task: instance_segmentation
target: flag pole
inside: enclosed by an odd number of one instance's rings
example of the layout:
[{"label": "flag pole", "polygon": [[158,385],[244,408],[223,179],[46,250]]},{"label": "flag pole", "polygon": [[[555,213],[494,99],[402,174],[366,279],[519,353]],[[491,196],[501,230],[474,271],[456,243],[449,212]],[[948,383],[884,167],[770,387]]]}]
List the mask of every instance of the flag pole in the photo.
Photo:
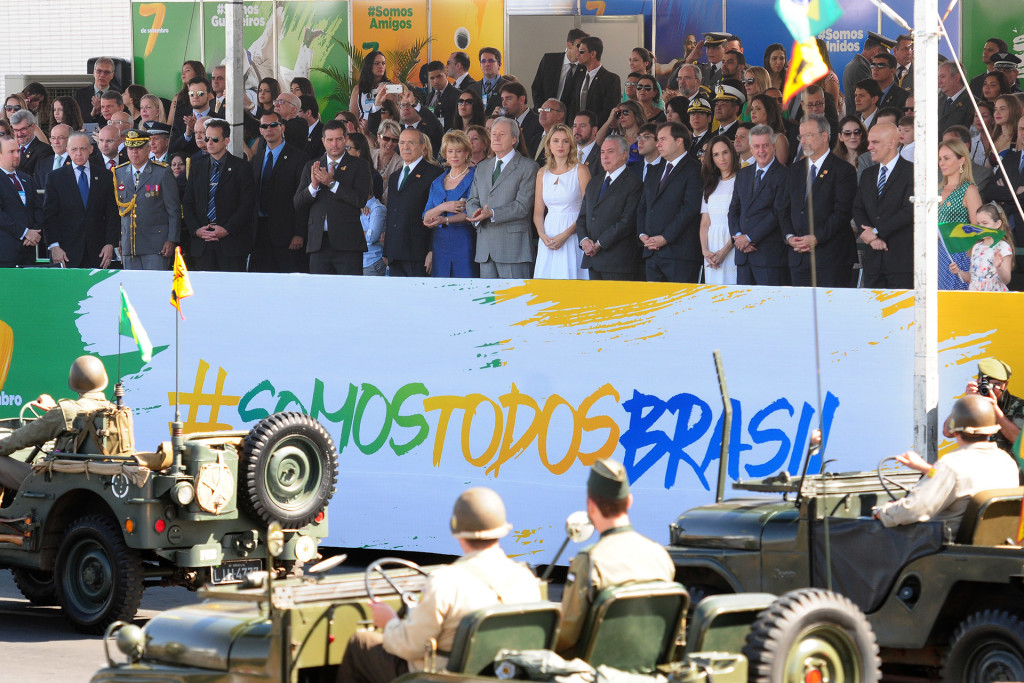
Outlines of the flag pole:
[{"label": "flag pole", "polygon": [[117,340],[118,351],[117,356],[117,381],[114,388],[115,403],[119,406],[123,405],[124,388],[123,387],[121,372],[121,317],[124,298],[123,281],[119,285],[119,290]]}]

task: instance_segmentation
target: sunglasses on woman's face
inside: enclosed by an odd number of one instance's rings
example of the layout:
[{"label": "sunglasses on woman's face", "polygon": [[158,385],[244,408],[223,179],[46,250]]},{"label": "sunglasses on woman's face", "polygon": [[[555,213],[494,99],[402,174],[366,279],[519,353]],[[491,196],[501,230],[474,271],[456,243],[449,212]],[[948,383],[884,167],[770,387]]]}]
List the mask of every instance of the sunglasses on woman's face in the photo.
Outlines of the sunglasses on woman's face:
[{"label": "sunglasses on woman's face", "polygon": [[841,135],[849,137],[850,136],[858,136],[862,135],[862,131],[854,129],[856,130],[842,130]]},{"label": "sunglasses on woman's face", "polygon": [[461,99],[456,102],[460,105],[472,106],[473,100],[471,99]]}]

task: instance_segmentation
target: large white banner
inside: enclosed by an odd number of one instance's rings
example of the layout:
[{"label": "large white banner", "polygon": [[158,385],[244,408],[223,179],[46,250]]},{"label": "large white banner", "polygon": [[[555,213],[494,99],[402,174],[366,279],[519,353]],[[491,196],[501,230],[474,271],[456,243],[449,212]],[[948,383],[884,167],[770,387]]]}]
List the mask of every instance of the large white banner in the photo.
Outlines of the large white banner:
[{"label": "large white banner", "polygon": [[[278,410],[302,410],[325,424],[339,448],[341,467],[337,492],[330,506],[328,545],[458,552],[446,529],[453,499],[469,485],[491,485],[504,497],[515,532],[506,549],[545,562],[561,542],[563,517],[584,505],[586,469],[596,456],[624,461],[633,485],[635,527],[654,539],[667,541],[667,526],[683,510],[712,499],[717,478],[723,412],[712,357],[715,348],[722,354],[734,411],[729,480],[801,471],[810,431],[821,425],[825,441],[823,456],[832,472],[874,468],[881,458],[912,447],[913,297],[909,291],[819,290],[814,320],[811,289],[715,287],[615,282],[453,280],[192,273],[195,296],[184,300],[178,348],[181,415],[189,432],[246,427]],[[3,291],[27,294],[0,303],[0,318],[13,332],[11,371],[0,395],[0,416],[18,412],[15,404],[48,390],[64,396],[62,376],[73,357],[83,349],[101,356],[114,376],[118,350],[140,449],[150,449],[166,438],[174,412],[176,311],[169,305],[170,273],[45,271],[0,273]],[[971,318],[958,330],[942,335],[942,417],[974,369],[973,359],[994,353],[999,323]],[[142,364],[131,339],[117,336],[118,285],[126,289],[157,351],[149,363]],[[1019,295],[963,295],[943,299],[944,307],[979,314],[991,308],[1010,318]]]}]

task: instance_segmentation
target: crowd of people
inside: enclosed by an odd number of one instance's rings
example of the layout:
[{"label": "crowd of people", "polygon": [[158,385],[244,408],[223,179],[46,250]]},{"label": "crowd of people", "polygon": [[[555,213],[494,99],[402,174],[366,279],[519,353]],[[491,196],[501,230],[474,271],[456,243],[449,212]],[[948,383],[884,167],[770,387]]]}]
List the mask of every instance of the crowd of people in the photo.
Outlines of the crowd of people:
[{"label": "crowd of people", "polygon": [[[187,60],[181,70],[182,89],[169,101],[136,84],[119,87],[111,58],[96,59],[93,85],[53,101],[40,83],[7,97],[0,121],[0,167],[11,182],[0,181],[0,266],[24,266],[45,258],[61,267],[166,269],[178,244],[195,270],[457,277],[645,280],[719,284],[897,288],[913,287],[914,49],[911,35],[890,39],[872,32],[841,75],[832,70],[786,105],[781,94],[790,58],[782,44],[769,45],[760,64],[749,62],[740,37],[720,32],[687,37],[685,56],[663,65],[641,46],[621,60],[625,79],[606,66],[602,39],[573,28],[562,49],[543,55],[531,84],[502,71],[502,51],[488,46],[477,51],[481,80],[469,76],[471,57],[460,51],[420,68],[420,87],[390,79],[386,55],[376,50],[365,55],[346,110],[324,122],[310,79],[298,75],[286,84],[268,77],[246,95],[242,123],[225,122],[226,68]],[[1024,120],[1017,68],[1020,60],[1000,38],[984,43],[985,72],[965,81],[958,63],[944,59],[939,66],[941,222],[972,223],[1004,231],[1002,240],[983,239],[966,255],[940,248],[940,287],[1005,292],[1014,272],[1014,244],[1024,225],[1012,196],[1024,194]],[[231,135],[243,137],[240,157],[228,152]]]}]

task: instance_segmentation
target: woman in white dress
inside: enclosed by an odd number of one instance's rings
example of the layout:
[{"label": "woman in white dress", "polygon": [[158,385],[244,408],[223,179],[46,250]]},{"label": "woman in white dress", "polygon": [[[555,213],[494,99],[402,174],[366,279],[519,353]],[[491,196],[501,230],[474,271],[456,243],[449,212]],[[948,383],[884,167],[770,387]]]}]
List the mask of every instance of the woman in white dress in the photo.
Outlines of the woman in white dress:
[{"label": "woman in white dress", "polygon": [[739,163],[738,154],[732,142],[724,136],[716,136],[709,143],[709,152],[704,155],[702,163],[702,175],[704,182],[704,191],[701,209],[700,237],[704,260],[704,284],[737,284],[737,275],[732,241],[728,223],[728,215]]},{"label": "woman in white dress", "polygon": [[534,277],[548,279],[588,279],[588,270],[581,268],[583,253],[576,238],[576,221],[579,214],[585,189],[590,179],[590,174],[586,164],[578,164],[577,151],[571,128],[564,124],[557,124],[543,139],[546,164],[537,174],[535,197],[534,222],[539,236],[538,253]]}]

